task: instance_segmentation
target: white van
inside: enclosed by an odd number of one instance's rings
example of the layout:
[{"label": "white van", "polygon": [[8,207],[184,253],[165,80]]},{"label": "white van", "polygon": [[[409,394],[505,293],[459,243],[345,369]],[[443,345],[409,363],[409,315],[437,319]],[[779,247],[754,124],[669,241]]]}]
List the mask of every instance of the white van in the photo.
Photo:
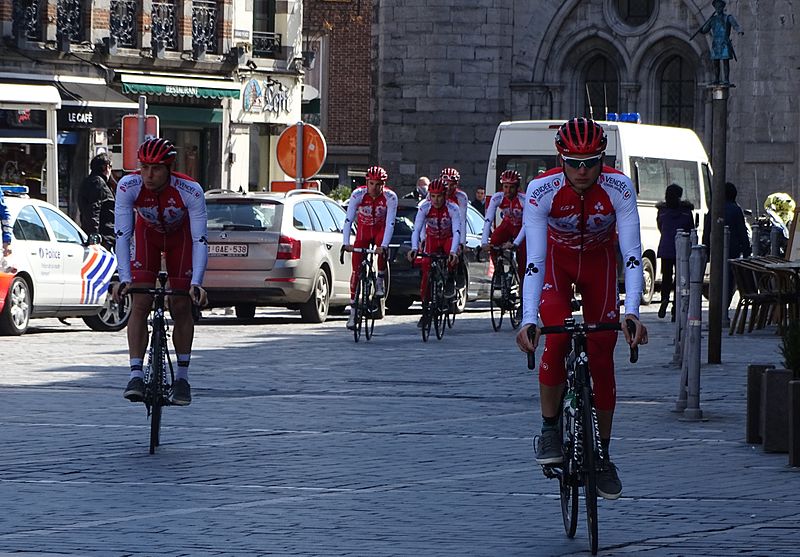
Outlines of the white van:
[{"label": "white van", "polygon": [[[711,170],[705,150],[698,136],[690,129],[612,121],[598,121],[605,129],[608,139],[605,164],[616,168],[631,177],[637,191],[640,220],[645,281],[642,302],[648,304],[652,300],[656,285],[660,280],[660,270],[656,254],[660,236],[656,223],[656,203],[664,200],[664,193],[668,184],[675,183],[683,187],[683,199],[690,201],[695,207],[695,222],[701,227],[710,197]],[[523,176],[523,185],[542,172],[556,166],[555,134],[563,121],[541,120],[537,121],[510,121],[501,123],[496,132],[489,160],[486,182],[487,197],[497,190],[500,174],[507,169],[517,170]]]}]

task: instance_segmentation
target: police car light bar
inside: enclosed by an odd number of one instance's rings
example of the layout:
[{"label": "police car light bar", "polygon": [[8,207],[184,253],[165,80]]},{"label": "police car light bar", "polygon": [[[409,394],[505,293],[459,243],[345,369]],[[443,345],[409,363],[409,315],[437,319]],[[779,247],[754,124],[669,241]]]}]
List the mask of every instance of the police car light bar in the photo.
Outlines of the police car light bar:
[{"label": "police car light bar", "polygon": [[641,123],[641,118],[640,113],[617,113],[611,112],[606,114],[606,121],[621,122],[637,123]]},{"label": "police car light bar", "polygon": [[4,194],[17,195],[27,195],[29,192],[29,188],[24,185],[19,185],[1,184],[0,189]]}]

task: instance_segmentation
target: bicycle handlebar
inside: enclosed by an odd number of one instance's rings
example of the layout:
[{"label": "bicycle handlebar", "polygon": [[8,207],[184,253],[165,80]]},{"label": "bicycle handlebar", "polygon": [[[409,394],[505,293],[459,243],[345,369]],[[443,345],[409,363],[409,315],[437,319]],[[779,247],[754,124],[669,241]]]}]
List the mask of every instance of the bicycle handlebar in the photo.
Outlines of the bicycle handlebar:
[{"label": "bicycle handlebar", "polygon": [[129,288],[124,292],[127,294],[142,294],[157,295],[162,294],[165,296],[190,296],[190,292],[186,290],[176,290],[159,287],[146,288],[140,287]]},{"label": "bicycle handlebar", "polygon": [[[377,254],[376,248],[357,248],[353,247],[355,248],[351,248],[351,251],[357,253],[373,254]],[[343,245],[340,251],[340,263],[344,265],[344,253],[349,250],[346,250]],[[387,248],[383,251],[387,252],[390,250]]]},{"label": "bicycle handlebar", "polygon": [[[538,328],[540,334],[579,333],[587,334],[604,331],[619,331],[622,327],[620,322],[613,323],[574,323],[570,325],[547,326]],[[527,352],[528,369],[532,370],[535,369],[535,352]],[[638,360],[638,346],[630,348],[630,363],[636,363]],[[631,319],[626,319],[626,326],[630,335],[635,335],[636,325]],[[537,328],[538,327],[532,326],[527,329],[528,340],[533,344]]]}]

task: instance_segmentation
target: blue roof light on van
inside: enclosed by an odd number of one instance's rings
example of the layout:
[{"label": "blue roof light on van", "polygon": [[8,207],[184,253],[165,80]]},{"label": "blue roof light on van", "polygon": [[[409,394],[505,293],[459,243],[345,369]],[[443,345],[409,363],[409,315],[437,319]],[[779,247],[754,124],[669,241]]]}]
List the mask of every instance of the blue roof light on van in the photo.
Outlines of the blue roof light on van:
[{"label": "blue roof light on van", "polygon": [[17,195],[27,195],[29,192],[29,188],[24,185],[19,185],[1,184],[0,188],[4,194]]},{"label": "blue roof light on van", "polygon": [[606,114],[606,121],[613,122],[622,122],[637,123],[641,123],[641,118],[640,113],[620,113],[610,112]]},{"label": "blue roof light on van", "polygon": [[614,112],[611,112],[606,114],[606,121],[613,122],[618,121],[618,114]]}]

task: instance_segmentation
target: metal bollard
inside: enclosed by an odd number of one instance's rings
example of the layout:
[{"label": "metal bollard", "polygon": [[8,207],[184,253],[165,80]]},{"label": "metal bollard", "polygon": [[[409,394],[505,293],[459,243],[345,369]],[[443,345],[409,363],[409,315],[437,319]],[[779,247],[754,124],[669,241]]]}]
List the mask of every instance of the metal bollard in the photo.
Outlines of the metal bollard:
[{"label": "metal bollard", "polygon": [[687,420],[702,420],[702,412],[700,405],[700,373],[701,351],[702,301],[702,294],[703,278],[705,267],[704,246],[693,246],[690,258],[690,289],[687,336],[687,350],[686,357],[688,365],[687,396],[687,406],[683,412],[683,418]]},{"label": "metal bollard", "polygon": [[722,282],[723,301],[722,322],[722,328],[729,328],[730,326],[728,293],[730,289],[730,265],[728,257],[729,253],[730,237],[730,226],[724,226],[723,246],[724,260]]},{"label": "metal bollard", "polygon": [[756,257],[761,255],[760,250],[760,235],[759,224],[755,221],[751,226],[751,237],[752,255]]},{"label": "metal bollard", "polygon": [[772,226],[770,230],[770,256],[779,256],[779,245],[781,235],[782,237],[782,232],[777,226]]},{"label": "metal bollard", "polygon": [[673,356],[672,364],[680,366],[682,357],[682,346],[681,321],[683,298],[683,291],[688,288],[688,272],[686,275],[686,282],[683,281],[684,273],[684,269],[688,269],[689,234],[682,230],[678,230],[676,236],[676,260],[674,278],[674,305],[676,318],[675,323],[675,338],[674,342],[675,350]]}]

